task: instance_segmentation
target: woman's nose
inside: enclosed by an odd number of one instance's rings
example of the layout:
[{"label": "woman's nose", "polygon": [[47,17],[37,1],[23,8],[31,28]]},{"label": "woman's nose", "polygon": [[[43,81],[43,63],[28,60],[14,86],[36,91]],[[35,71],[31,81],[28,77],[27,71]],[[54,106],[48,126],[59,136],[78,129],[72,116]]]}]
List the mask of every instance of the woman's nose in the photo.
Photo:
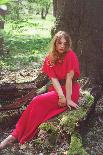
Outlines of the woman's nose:
[{"label": "woman's nose", "polygon": [[61,47],[64,47],[64,44],[61,44]]}]

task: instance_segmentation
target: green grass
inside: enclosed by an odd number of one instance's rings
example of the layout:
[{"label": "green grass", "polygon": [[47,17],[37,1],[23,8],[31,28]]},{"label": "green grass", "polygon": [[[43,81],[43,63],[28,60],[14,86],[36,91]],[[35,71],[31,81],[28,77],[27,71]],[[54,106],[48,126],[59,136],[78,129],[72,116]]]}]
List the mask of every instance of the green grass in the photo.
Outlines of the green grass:
[{"label": "green grass", "polygon": [[48,50],[48,46],[51,39],[51,35],[50,33],[54,23],[54,18],[50,15],[48,15],[46,20],[41,19],[39,16],[36,16],[27,20],[17,21],[6,21],[5,28],[3,33],[5,42],[5,45],[9,52],[3,56],[0,60],[0,67],[3,69],[14,70],[18,68],[19,65],[21,67],[30,65],[31,62],[35,62],[35,61],[40,63],[46,54]]}]

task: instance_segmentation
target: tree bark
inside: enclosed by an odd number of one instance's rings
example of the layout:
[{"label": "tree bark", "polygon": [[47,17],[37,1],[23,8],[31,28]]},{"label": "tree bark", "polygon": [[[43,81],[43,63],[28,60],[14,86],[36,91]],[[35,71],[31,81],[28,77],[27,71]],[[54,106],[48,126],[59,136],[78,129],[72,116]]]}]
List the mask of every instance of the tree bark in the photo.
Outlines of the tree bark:
[{"label": "tree bark", "polygon": [[53,16],[56,17],[57,4],[57,0],[53,0]]},{"label": "tree bark", "polygon": [[103,81],[103,1],[101,0],[65,0],[59,2],[58,9],[56,10],[59,10],[56,17],[57,17],[57,21],[55,26],[54,33],[60,30],[64,30],[68,32],[71,36],[73,43],[73,45],[74,49],[78,56],[80,61],[80,65],[81,71],[83,75],[89,76],[95,79],[95,81]]}]

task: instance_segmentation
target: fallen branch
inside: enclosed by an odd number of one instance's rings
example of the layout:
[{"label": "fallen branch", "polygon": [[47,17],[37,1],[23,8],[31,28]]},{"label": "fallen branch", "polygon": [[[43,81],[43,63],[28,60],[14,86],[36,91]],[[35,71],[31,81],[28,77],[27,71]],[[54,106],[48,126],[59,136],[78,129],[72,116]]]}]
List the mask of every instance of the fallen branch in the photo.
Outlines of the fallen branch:
[{"label": "fallen branch", "polygon": [[[5,84],[3,87],[3,85],[0,87],[1,91],[0,96],[3,100],[3,96],[5,101],[5,98],[7,101],[7,98],[5,92],[5,91],[8,92],[9,97],[11,98],[11,93],[12,94],[12,98],[13,96],[15,100],[15,95],[13,94],[12,93],[15,87],[16,93],[20,92],[19,91],[23,92],[27,90],[27,94],[24,95],[20,98],[13,102],[11,102],[7,105],[6,106],[2,106],[0,107],[0,111],[11,110],[17,109],[26,104],[35,96],[37,95],[38,89],[42,88],[44,86],[48,83],[49,79],[48,78],[45,74],[41,73],[40,73],[37,78],[33,81],[29,83],[28,82],[21,84],[13,84],[13,88],[12,86],[11,89],[12,87],[11,92],[10,94],[9,84],[8,86],[8,89],[5,89]],[[29,86],[33,85],[32,86],[32,87]],[[29,93],[28,91],[29,89]],[[10,85],[11,87],[11,84]]]}]

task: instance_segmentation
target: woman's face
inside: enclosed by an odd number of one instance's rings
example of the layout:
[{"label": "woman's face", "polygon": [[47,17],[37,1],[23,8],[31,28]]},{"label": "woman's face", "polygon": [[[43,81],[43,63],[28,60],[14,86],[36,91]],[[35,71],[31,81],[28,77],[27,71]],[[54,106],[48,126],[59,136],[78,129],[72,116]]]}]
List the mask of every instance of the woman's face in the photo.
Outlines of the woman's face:
[{"label": "woman's face", "polygon": [[60,54],[61,52],[61,54],[65,52],[67,48],[67,40],[66,42],[65,38],[62,37],[61,39],[56,41],[56,49]]}]

